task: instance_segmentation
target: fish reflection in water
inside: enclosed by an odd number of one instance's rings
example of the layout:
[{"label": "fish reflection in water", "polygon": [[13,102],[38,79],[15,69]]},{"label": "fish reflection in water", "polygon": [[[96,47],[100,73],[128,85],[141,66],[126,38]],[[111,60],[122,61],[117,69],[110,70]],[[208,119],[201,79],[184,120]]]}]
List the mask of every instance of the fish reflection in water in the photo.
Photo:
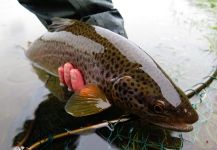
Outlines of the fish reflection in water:
[{"label": "fish reflection in water", "polygon": [[[71,93],[67,91],[67,89],[59,86],[58,78],[49,75],[45,72],[39,69],[35,68],[35,70],[41,80],[45,83],[46,87],[50,90],[52,94],[49,94],[47,99],[40,104],[35,112],[35,120],[27,120],[24,124],[24,131],[18,134],[14,139],[14,145],[16,145],[25,137],[29,130],[31,125],[33,124],[33,128],[30,133],[23,146],[28,147],[34,143],[46,137],[50,137],[51,140],[44,144],[39,148],[50,149],[51,147],[54,149],[76,149],[79,142],[79,135],[72,135],[68,137],[54,141],[52,141],[52,136],[59,133],[65,132],[67,129],[70,130],[76,129],[90,125],[100,123],[106,119],[108,120],[120,117],[123,113],[117,108],[113,107],[99,114],[93,116],[81,117],[82,118],[73,117],[65,112],[64,108],[66,100],[71,96]],[[107,127],[96,130],[97,134],[110,144],[118,148],[123,149],[128,147],[130,149],[140,149],[144,148],[159,149],[160,147],[178,149],[182,144],[182,139],[177,137],[172,137],[169,131],[147,124],[141,126],[140,122],[131,121],[131,122],[117,124],[114,128],[114,131],[109,130]]]}]

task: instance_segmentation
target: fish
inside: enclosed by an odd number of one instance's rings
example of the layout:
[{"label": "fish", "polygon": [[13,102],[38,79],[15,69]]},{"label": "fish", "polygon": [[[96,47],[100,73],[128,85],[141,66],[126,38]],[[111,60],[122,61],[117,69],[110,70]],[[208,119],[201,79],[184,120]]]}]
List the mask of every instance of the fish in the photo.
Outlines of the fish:
[{"label": "fish", "polygon": [[80,117],[97,114],[112,106],[116,106],[126,112],[137,116],[144,121],[170,130],[188,132],[193,130],[193,124],[199,119],[197,112],[192,106],[188,98],[185,94],[169,77],[149,54],[131,41],[113,32],[101,27],[90,25],[86,23],[75,20],[59,18],[54,18],[48,32],[44,34],[34,41],[27,51],[26,55],[35,67],[42,69],[52,75],[58,77],[58,67],[63,65],[69,61],[74,67],[80,70],[85,81],[85,87],[79,91],[75,91],[66,104],[65,108],[66,112],[76,117]]}]

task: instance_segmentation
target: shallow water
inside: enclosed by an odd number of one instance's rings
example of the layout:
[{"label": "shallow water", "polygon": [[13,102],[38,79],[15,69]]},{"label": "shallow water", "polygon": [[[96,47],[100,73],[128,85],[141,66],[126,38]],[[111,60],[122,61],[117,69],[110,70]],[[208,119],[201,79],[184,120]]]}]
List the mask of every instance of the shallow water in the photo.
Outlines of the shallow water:
[{"label": "shallow water", "polygon": [[[188,0],[179,1],[175,0],[153,1],[136,0],[132,1],[118,0],[113,0],[115,5],[124,17],[126,30],[128,34],[129,39],[136,43],[150,54],[183,90],[190,89],[194,85],[202,81],[203,77],[207,76],[216,64],[217,42],[217,10],[216,1],[207,2],[202,0]],[[48,97],[50,91],[45,86],[44,82],[41,81],[34,72],[29,62],[24,55],[24,50],[28,44],[47,31],[34,15],[27,11],[15,1],[10,0],[1,2],[0,9],[1,18],[0,27],[0,63],[0,107],[0,134],[1,136],[0,141],[1,149],[10,149],[13,142],[13,138],[22,131],[22,128],[25,121],[31,119],[40,114],[34,111],[40,112],[45,106],[46,120],[36,120],[39,122],[53,121],[53,124],[58,123],[53,130],[63,131],[70,124],[76,124],[75,127],[79,127],[80,124],[72,121],[72,119],[64,114],[58,119],[60,113],[56,110],[47,109],[56,105],[60,106],[62,103],[55,99],[52,95]],[[138,147],[138,140],[143,141],[139,134],[137,140],[131,140],[133,134],[137,135],[140,129],[135,128],[131,134],[130,130],[134,125],[123,126],[127,129],[122,133],[126,138],[125,142],[116,140],[112,142],[112,138],[117,136],[116,133],[105,129],[98,131],[98,134],[86,134],[75,138],[80,140],[77,143],[77,149],[118,149],[111,146],[114,145],[122,149],[131,149],[130,146],[135,145],[134,149],[138,149],[145,146],[158,148],[162,147],[162,142],[164,148],[175,148],[180,147],[183,149],[216,149],[217,143],[217,105],[216,101],[217,95],[217,84],[215,81],[204,93],[193,98],[192,103],[196,106],[201,119],[194,125],[195,129],[191,132],[182,134],[173,132],[164,134],[160,129],[151,129],[143,131],[147,138],[150,132],[153,134],[147,143],[141,143]],[[49,136],[53,131],[49,131],[50,127],[42,124],[35,127],[41,129],[41,133],[33,133],[33,135],[42,134]],[[157,132],[163,138],[154,136]],[[122,127],[118,127],[114,130],[118,130]],[[73,140],[67,143],[74,143]],[[165,137],[168,139],[164,143]]]}]

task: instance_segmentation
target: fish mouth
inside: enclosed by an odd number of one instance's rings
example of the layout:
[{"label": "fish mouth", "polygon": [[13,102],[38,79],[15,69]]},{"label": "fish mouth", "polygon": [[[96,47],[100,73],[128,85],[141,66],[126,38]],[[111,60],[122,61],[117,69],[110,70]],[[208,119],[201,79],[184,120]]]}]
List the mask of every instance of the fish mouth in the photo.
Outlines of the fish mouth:
[{"label": "fish mouth", "polygon": [[190,124],[178,122],[176,123],[167,123],[163,122],[159,123],[154,122],[150,122],[150,123],[155,125],[161,127],[171,130],[181,132],[189,132],[193,130],[193,126]]}]

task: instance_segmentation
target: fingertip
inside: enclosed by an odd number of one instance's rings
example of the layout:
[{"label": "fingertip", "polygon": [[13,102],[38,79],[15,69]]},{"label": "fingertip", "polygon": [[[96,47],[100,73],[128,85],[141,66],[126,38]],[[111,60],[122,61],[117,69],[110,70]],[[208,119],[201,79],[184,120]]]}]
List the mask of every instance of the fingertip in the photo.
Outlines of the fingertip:
[{"label": "fingertip", "polygon": [[62,87],[64,87],[64,85],[61,81],[59,85]]},{"label": "fingertip", "polygon": [[82,89],[84,85],[84,81],[80,71],[78,69],[75,69],[71,70],[70,74],[72,78],[71,83],[74,90],[78,90]]},{"label": "fingertip", "polygon": [[83,78],[80,71],[77,69],[73,69],[74,73],[79,77]]},{"label": "fingertip", "polygon": [[64,68],[74,69],[72,68],[74,68],[72,64],[68,62],[64,64]]},{"label": "fingertip", "polygon": [[62,85],[63,87],[65,83],[64,80],[64,70],[62,66],[58,68],[58,74],[61,87]]},{"label": "fingertip", "polygon": [[71,88],[68,87],[68,91],[71,92],[72,91]]},{"label": "fingertip", "polygon": [[61,66],[59,67],[58,68],[59,73],[60,72],[64,70],[62,66]]},{"label": "fingertip", "polygon": [[75,69],[71,69],[70,71],[70,75],[71,81],[73,81],[77,80],[77,75],[75,71]]}]

